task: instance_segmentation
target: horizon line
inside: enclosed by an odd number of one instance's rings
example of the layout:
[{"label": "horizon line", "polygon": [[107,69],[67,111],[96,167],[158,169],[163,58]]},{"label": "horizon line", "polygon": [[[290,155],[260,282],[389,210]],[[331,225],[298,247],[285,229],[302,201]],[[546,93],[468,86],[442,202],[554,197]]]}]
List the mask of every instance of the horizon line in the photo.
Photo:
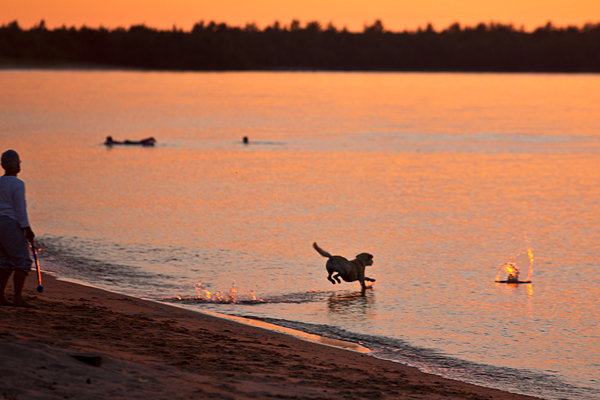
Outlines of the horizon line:
[{"label": "horizon line", "polygon": [[410,33],[424,31],[430,29],[436,32],[442,32],[456,26],[460,27],[460,29],[474,29],[482,24],[487,27],[498,26],[511,27],[516,31],[530,33],[543,28],[564,29],[573,28],[580,29],[590,26],[600,25],[600,20],[596,22],[587,21],[577,25],[572,24],[562,25],[555,25],[552,20],[548,20],[545,24],[535,27],[530,30],[525,29],[525,23],[518,26],[514,23],[508,23],[496,21],[480,22],[473,24],[464,24],[458,21],[451,23],[445,28],[439,30],[434,27],[433,23],[429,22],[412,30],[406,29],[397,31],[385,29],[385,22],[380,18],[376,18],[370,26],[367,22],[363,23],[363,30],[349,30],[346,25],[341,28],[330,22],[324,24],[317,20],[306,20],[304,24],[298,19],[292,19],[289,24],[281,23],[278,19],[266,25],[262,29],[254,22],[246,22],[244,26],[238,25],[230,25],[224,21],[218,22],[214,19],[208,20],[201,19],[194,23],[190,29],[186,30],[174,22],[172,28],[159,28],[148,25],[144,22],[138,23],[131,23],[129,27],[121,26],[117,26],[111,27],[101,24],[96,27],[85,24],[67,26],[65,23],[51,27],[46,26],[45,19],[42,18],[38,23],[26,28],[20,25],[17,19],[7,22],[2,22],[0,28],[5,28],[14,23],[24,30],[30,30],[42,28],[49,30],[70,29],[80,29],[84,28],[93,29],[105,29],[110,30],[129,29],[142,26],[152,30],[161,31],[166,31],[191,32],[197,24],[204,24],[209,25],[213,22],[216,26],[225,24],[228,28],[245,30],[252,29],[256,31],[264,31],[269,28],[273,28],[277,26],[282,30],[292,30],[293,23],[298,23],[298,29],[304,29],[310,24],[317,23],[323,32],[332,27],[338,32],[362,33],[368,28],[374,26],[381,22],[382,32],[389,33]]}]

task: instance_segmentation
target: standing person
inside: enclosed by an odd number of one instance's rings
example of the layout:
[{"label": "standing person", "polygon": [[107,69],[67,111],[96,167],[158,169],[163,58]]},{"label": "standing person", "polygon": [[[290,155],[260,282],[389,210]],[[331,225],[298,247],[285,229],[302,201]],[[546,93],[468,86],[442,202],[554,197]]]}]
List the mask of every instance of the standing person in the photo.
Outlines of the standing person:
[{"label": "standing person", "polygon": [[[0,305],[6,306],[11,305],[18,307],[32,307],[22,299],[22,291],[26,278],[31,270],[32,261],[30,257],[28,241],[32,243],[35,236],[29,224],[26,208],[25,191],[25,183],[16,177],[21,170],[20,166],[21,162],[18,153],[13,150],[6,150],[1,157],[1,165],[5,172],[4,176],[0,176]],[[10,276],[14,272],[14,295],[12,303],[6,299],[6,287]]]}]

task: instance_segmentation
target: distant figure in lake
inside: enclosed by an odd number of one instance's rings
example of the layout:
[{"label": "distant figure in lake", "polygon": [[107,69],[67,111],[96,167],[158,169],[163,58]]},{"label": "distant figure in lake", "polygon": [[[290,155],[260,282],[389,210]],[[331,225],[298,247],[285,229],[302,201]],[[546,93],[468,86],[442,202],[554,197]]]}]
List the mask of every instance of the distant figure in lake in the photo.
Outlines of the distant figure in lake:
[{"label": "distant figure in lake", "polygon": [[107,136],[105,141],[104,144],[108,146],[117,145],[132,145],[153,146],[156,142],[156,140],[152,137],[146,138],[139,141],[129,141],[131,140],[119,141],[113,140],[112,136]]},{"label": "distant figure in lake", "polygon": [[244,136],[243,138],[243,142],[244,144],[248,144],[249,142],[249,140],[247,136]]},{"label": "distant figure in lake", "polygon": [[[1,165],[5,172],[4,176],[0,177],[0,306],[32,307],[22,299],[22,292],[26,278],[31,270],[32,261],[30,257],[28,240],[32,244],[35,236],[29,224],[26,207],[25,192],[25,183],[16,177],[21,170],[21,161],[17,152],[13,150],[6,150],[1,157]],[[10,276],[14,271],[14,294],[12,302],[8,301],[5,291]]]}]

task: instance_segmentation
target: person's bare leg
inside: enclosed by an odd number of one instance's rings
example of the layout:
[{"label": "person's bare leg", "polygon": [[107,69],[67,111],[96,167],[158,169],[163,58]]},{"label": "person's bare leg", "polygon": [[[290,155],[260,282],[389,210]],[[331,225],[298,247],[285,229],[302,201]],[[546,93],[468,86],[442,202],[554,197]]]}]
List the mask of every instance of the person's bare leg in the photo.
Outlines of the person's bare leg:
[{"label": "person's bare leg", "polygon": [[16,307],[23,307],[28,308],[32,306],[23,300],[22,296],[22,292],[27,275],[24,271],[17,269],[14,272],[14,292],[13,305]]},{"label": "person's bare leg", "polygon": [[7,300],[6,297],[6,288],[9,278],[11,274],[9,271],[4,270],[0,270],[0,306],[9,306],[13,304]]}]

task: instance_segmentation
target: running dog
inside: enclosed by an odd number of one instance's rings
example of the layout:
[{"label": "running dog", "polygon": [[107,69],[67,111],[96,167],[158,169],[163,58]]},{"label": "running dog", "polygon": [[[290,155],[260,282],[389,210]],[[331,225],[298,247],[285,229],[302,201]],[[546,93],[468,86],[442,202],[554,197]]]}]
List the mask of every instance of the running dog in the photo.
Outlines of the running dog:
[{"label": "running dog", "polygon": [[312,244],[316,251],[324,257],[329,258],[326,264],[326,268],[329,274],[327,278],[332,284],[341,283],[340,278],[347,282],[359,281],[364,291],[367,288],[364,281],[373,282],[376,280],[365,276],[365,268],[373,264],[373,256],[368,253],[362,253],[357,255],[355,259],[351,261],[341,256],[333,256],[318,246],[316,242]]}]

